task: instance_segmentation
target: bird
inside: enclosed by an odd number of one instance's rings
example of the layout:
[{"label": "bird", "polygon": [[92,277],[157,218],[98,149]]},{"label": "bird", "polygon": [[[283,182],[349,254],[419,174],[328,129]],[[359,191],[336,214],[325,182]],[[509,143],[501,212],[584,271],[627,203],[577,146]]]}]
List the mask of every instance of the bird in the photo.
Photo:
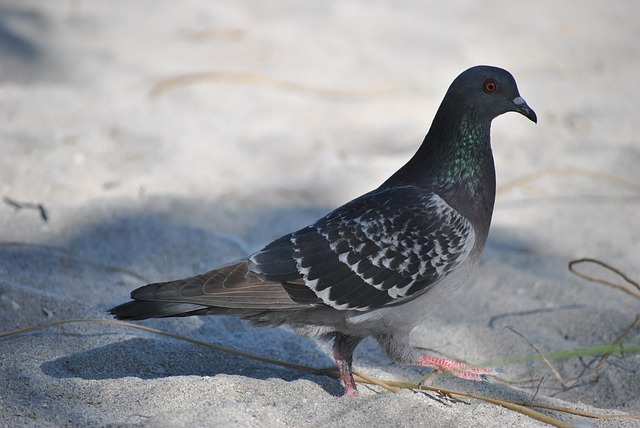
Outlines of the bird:
[{"label": "bird", "polygon": [[482,380],[492,369],[472,367],[458,362],[420,354],[410,346],[409,334],[440,303],[461,287],[479,261],[487,240],[495,201],[496,177],[489,130],[493,119],[507,112],[517,112],[537,124],[537,115],[520,95],[515,79],[508,71],[494,66],[480,65],[469,68],[456,77],[448,89],[421,145],[409,161],[377,188],[344,204],[308,226],[282,236],[245,258],[189,278],[145,285],[131,292],[131,300],[108,311],[120,320],[209,315],[229,315],[248,320],[255,326],[289,325],[299,335],[333,340],[333,355],[345,389],[342,397],[359,397],[352,369],[354,350],[363,339],[373,337],[393,362],[442,370],[465,379]]}]

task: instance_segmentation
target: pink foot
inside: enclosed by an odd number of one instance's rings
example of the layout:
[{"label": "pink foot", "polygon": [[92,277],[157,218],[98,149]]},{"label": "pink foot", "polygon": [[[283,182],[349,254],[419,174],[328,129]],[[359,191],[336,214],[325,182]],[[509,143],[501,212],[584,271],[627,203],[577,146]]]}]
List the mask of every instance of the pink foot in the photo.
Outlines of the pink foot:
[{"label": "pink foot", "polygon": [[457,377],[468,380],[479,381],[486,380],[486,376],[491,375],[497,375],[496,369],[472,367],[463,363],[443,358],[422,355],[416,365],[435,369],[436,372],[447,372]]}]

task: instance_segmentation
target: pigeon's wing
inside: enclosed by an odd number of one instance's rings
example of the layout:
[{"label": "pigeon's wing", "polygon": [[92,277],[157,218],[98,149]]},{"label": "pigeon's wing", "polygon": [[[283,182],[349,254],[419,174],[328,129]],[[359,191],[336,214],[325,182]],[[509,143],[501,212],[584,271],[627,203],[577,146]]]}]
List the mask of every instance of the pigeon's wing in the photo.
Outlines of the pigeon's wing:
[{"label": "pigeon's wing", "polygon": [[278,239],[249,258],[249,269],[266,282],[282,281],[285,285],[292,281],[298,291],[301,276],[305,285],[325,304],[341,310],[369,310],[398,303],[427,290],[463,262],[470,252],[475,241],[475,234],[471,223],[436,194],[414,186],[377,189],[337,209],[312,225]]}]

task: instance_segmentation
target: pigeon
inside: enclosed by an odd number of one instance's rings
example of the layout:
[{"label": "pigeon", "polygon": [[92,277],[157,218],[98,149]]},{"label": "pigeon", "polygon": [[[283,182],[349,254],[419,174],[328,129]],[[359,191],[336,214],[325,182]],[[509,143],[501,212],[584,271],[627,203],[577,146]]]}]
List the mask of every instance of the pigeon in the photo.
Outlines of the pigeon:
[{"label": "pigeon", "polygon": [[496,182],[490,135],[491,120],[507,112],[517,112],[537,124],[537,116],[520,95],[514,77],[506,70],[491,66],[475,66],[461,73],[450,86],[419,149],[408,162],[377,188],[339,207],[310,225],[280,237],[246,258],[189,278],[145,285],[130,293],[133,300],[110,309],[111,314],[122,320],[209,315],[229,315],[248,320],[258,326],[288,325],[300,335],[333,340],[333,353],[347,397],[358,397],[358,392],[352,371],[353,351],[364,338],[373,337],[395,363],[435,368],[466,379],[479,380],[492,371],[418,353],[409,344],[409,333],[441,302],[456,291],[471,275],[481,256],[487,240],[494,205]]}]

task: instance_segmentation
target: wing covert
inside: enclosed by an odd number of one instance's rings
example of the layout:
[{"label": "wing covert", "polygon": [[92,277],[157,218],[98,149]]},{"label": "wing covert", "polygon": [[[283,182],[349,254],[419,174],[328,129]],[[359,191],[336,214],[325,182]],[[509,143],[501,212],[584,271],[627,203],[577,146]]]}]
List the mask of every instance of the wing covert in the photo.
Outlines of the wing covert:
[{"label": "wing covert", "polygon": [[370,310],[401,301],[427,290],[463,261],[471,250],[475,241],[475,234],[471,223],[437,195],[414,186],[379,188],[342,206],[315,223],[277,240],[250,258],[252,270],[259,276],[268,280],[291,281],[296,274],[326,304],[341,310]]}]

